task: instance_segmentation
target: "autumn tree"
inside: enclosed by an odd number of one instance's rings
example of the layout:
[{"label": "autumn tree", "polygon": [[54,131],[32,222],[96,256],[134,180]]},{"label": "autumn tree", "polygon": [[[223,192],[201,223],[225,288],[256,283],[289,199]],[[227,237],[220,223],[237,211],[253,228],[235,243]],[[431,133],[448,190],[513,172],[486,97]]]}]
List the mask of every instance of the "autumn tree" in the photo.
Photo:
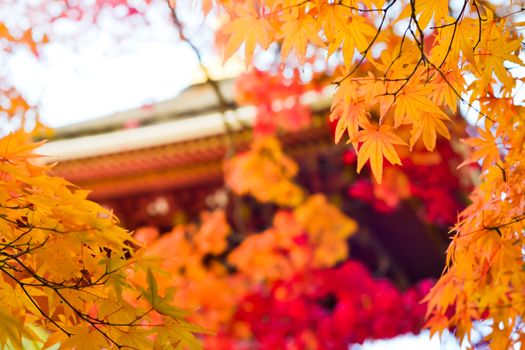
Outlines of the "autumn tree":
[{"label": "autumn tree", "polygon": [[[63,179],[47,175],[48,167],[36,164],[33,150],[38,144],[28,144],[27,135],[17,133],[0,139],[1,173],[0,224],[2,228],[0,240],[0,299],[2,303],[0,322],[0,343],[3,348],[7,344],[17,349],[24,349],[22,338],[40,342],[40,346],[47,347],[57,344],[62,348],[127,348],[131,349],[170,348],[198,348],[199,346],[192,333],[200,330],[185,321],[186,312],[172,305],[172,291],[159,292],[155,275],[160,271],[154,260],[144,258],[135,252],[136,242],[127,231],[119,226],[117,220],[111,212],[86,199],[87,192],[76,189]],[[146,276],[145,283],[130,277],[134,271],[142,271]],[[49,331],[50,335],[40,339],[34,327]]]},{"label": "autumn tree", "polygon": [[[0,78],[3,103],[0,109],[2,121],[0,144],[0,300],[0,348],[25,349],[29,346],[41,348],[58,347],[68,349],[116,348],[121,349],[172,349],[201,348],[193,334],[202,330],[187,322],[187,311],[173,306],[173,290],[159,290],[157,278],[161,270],[157,260],[145,257],[138,249],[140,245],[120,224],[111,211],[87,199],[88,192],[81,190],[61,178],[50,175],[51,166],[46,166],[35,152],[41,143],[32,143],[29,134],[14,130],[24,128],[41,132],[42,128],[35,107],[29,105],[14,87],[7,74],[2,71]],[[0,20],[0,39],[3,50],[3,60],[16,50],[24,49],[38,57],[40,47],[48,42],[46,30],[40,26],[50,23],[58,17],[67,17],[81,10],[73,8],[66,1],[53,4],[21,4],[27,16],[36,22],[7,24]],[[106,2],[98,1],[96,7],[80,14],[94,19]],[[57,6],[54,11],[34,15],[48,6]]]},{"label": "autumn tree", "polygon": [[[428,279],[404,291],[399,290],[390,280],[376,276],[362,263],[349,258],[354,246],[349,247],[348,239],[360,234],[356,221],[348,217],[323,194],[310,194],[294,180],[298,167],[294,160],[285,154],[276,138],[266,137],[256,139],[249,149],[236,155],[225,162],[225,181],[236,195],[256,199],[256,205],[275,209],[263,229],[255,229],[246,217],[244,227],[233,220],[232,207],[225,204],[210,211],[204,211],[197,220],[177,225],[169,231],[160,233],[154,226],[137,229],[135,237],[146,242],[146,254],[162,257],[164,269],[176,278],[174,282],[159,280],[159,285],[175,286],[175,299],[184,305],[199,307],[191,316],[199,324],[214,332],[201,337],[205,349],[339,349],[370,339],[387,338],[409,332],[418,333],[423,325],[426,304],[418,303],[432,284]],[[244,206],[243,210],[250,210],[250,206]]]},{"label": "autumn tree", "polygon": [[307,0],[303,1],[262,0],[257,2],[239,1],[217,1],[217,12],[224,23],[219,32],[226,60],[241,48],[248,65],[260,50],[274,49],[281,67],[312,67],[316,54],[337,61],[338,68],[331,78],[337,89],[334,97],[330,119],[337,122],[335,142],[345,138],[357,151],[357,172],[368,163],[377,182],[382,182],[384,158],[393,165],[401,165],[400,150],[411,150],[419,143],[431,152],[435,149],[437,137],[450,138],[451,116],[462,113],[477,128],[472,137],[464,141],[471,151],[467,161],[481,163],[478,184],[470,196],[471,204],[457,217],[443,275],[429,295],[428,325],[434,333],[452,327],[460,340],[467,339],[476,320],[487,320],[492,330],[485,338],[492,349],[507,349],[523,341],[524,327],[522,320],[525,308],[525,277],[523,268],[525,185],[523,158],[525,140],[520,76],[522,39],[521,25],[522,4],[473,0],[455,1],[382,0],[340,1]]}]

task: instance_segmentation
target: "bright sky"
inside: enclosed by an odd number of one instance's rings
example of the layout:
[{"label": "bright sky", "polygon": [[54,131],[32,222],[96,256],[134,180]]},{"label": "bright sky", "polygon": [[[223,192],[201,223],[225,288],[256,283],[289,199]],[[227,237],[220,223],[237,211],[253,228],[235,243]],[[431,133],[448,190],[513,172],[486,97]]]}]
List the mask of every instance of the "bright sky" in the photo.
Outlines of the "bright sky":
[{"label": "bright sky", "polygon": [[[197,62],[193,53],[185,43],[180,43],[176,31],[158,9],[148,12],[151,25],[138,27],[131,36],[117,42],[113,31],[98,31],[94,34],[80,36],[81,43],[69,44],[53,44],[47,45],[39,62],[25,52],[18,52],[15,58],[9,62],[10,73],[15,85],[29,97],[33,102],[40,101],[42,118],[52,126],[59,126],[105,115],[173,97],[194,81],[198,73]],[[59,29],[65,33],[79,30],[70,25]]]},{"label": "bright sky", "polygon": [[130,52],[108,56],[101,54],[101,43],[94,43],[89,47],[84,47],[78,52],[74,52],[64,47],[53,45],[46,52],[46,57],[50,61],[44,65],[24,64],[26,57],[13,64],[14,77],[17,85],[27,87],[27,92],[34,98],[40,98],[42,119],[52,126],[59,126],[109,114],[165,99],[171,98],[191,83],[196,65],[187,49],[175,44],[167,45],[155,42],[144,42],[142,46],[135,48]]}]

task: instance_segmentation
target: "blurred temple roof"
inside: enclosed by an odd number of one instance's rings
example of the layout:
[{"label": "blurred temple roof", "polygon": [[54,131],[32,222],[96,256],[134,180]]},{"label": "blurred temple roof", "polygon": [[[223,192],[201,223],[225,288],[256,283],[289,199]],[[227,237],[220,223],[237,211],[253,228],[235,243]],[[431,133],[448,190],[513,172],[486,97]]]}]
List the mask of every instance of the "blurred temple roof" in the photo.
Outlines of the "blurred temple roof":
[{"label": "blurred temple roof", "polygon": [[[136,109],[56,129],[53,139],[39,148],[39,153],[48,156],[47,163],[59,162],[52,172],[84,188],[92,190],[92,199],[104,199],[137,193],[181,187],[222,178],[222,161],[227,151],[227,138],[231,138],[235,149],[245,149],[251,138],[251,129],[255,116],[255,107],[236,107],[233,98],[233,79],[216,82],[226,106],[220,106],[216,93],[210,85],[205,83],[192,86],[173,99]],[[333,143],[326,127],[314,126],[296,133],[284,134],[283,141],[291,153],[318,152],[321,143],[331,147]],[[313,112],[328,109],[330,102],[330,90],[323,93],[306,93],[302,101],[312,106]]]},{"label": "blurred temple roof", "polygon": [[[223,100],[221,104],[214,88],[209,83],[194,85],[173,99],[136,109],[57,129],[54,138],[40,148],[39,154],[48,155],[47,162],[59,162],[53,169],[54,173],[91,192],[90,198],[113,209],[127,228],[134,229],[140,226],[153,225],[167,230],[182,220],[196,218],[201,211],[209,207],[209,202],[223,187],[223,161],[228,152],[247,149],[252,137],[252,128],[256,112],[255,107],[237,107],[233,99],[234,91],[233,79],[216,82]],[[424,226],[411,206],[402,205],[392,213],[379,213],[361,202],[350,202],[344,198],[349,184],[342,158],[343,146],[334,146],[333,137],[324,114],[329,108],[333,91],[329,89],[320,93],[305,93],[301,100],[310,106],[314,116],[312,125],[297,132],[278,134],[286,152],[300,164],[299,183],[311,193],[324,193],[341,201],[343,210],[358,220],[362,234],[352,241],[352,256],[363,261],[376,270],[383,269],[381,261],[390,261],[385,272],[401,284],[430,276],[439,276],[443,262],[443,253],[447,242],[446,229],[442,234]],[[272,207],[255,208],[252,218],[271,217]]]}]

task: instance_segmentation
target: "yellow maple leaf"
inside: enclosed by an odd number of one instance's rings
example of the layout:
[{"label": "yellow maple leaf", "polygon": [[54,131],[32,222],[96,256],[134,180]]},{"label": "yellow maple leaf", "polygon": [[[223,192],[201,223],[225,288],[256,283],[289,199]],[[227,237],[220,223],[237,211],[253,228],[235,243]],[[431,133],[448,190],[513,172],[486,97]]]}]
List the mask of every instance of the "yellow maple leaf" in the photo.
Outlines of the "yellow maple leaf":
[{"label": "yellow maple leaf", "polygon": [[335,41],[337,33],[340,29],[340,23],[346,23],[347,19],[351,16],[351,11],[348,7],[340,6],[334,3],[322,3],[319,9],[319,14],[317,17],[317,22],[319,25],[319,30],[323,30],[326,37],[329,42]]},{"label": "yellow maple leaf", "polygon": [[298,17],[290,14],[285,14],[282,16],[284,22],[281,27],[281,34],[284,38],[282,43],[281,52],[283,60],[287,58],[293,49],[297,57],[301,63],[304,63],[307,46],[309,42],[313,43],[324,48],[324,44],[318,35],[313,17],[308,14],[300,14]]},{"label": "yellow maple leaf", "polygon": [[0,308],[0,345],[2,349],[6,349],[21,350],[25,349],[23,339],[39,340],[38,335],[20,319],[14,315]]},{"label": "yellow maple leaf", "polygon": [[415,2],[415,9],[417,14],[419,15],[418,20],[418,24],[421,29],[425,29],[431,21],[433,19],[436,25],[440,25],[443,19],[448,15],[449,9],[448,5],[448,1],[438,0],[419,0]]},{"label": "yellow maple leaf", "polygon": [[256,47],[258,44],[261,48],[266,49],[273,38],[273,30],[268,20],[261,16],[257,15],[254,11],[240,6],[236,11],[236,13],[239,17],[226,24],[223,29],[224,33],[229,35],[229,36],[225,49],[225,60],[232,56],[240,47],[244,43],[245,59],[248,65],[251,61]]},{"label": "yellow maple leaf", "polygon": [[356,49],[362,53],[366,50],[372,38],[376,34],[376,30],[369,24],[368,24],[366,19],[361,16],[351,16],[347,16],[342,22],[340,17],[336,17],[335,25],[337,30],[335,40],[330,43],[328,51],[328,56],[331,56],[342,44],[342,49],[345,66],[350,68]]},{"label": "yellow maple leaf", "polygon": [[108,339],[104,336],[102,332],[95,329],[84,326],[76,326],[68,328],[68,330],[72,335],[65,340],[61,345],[61,348],[78,349],[76,350],[101,349],[109,347],[109,343]]}]

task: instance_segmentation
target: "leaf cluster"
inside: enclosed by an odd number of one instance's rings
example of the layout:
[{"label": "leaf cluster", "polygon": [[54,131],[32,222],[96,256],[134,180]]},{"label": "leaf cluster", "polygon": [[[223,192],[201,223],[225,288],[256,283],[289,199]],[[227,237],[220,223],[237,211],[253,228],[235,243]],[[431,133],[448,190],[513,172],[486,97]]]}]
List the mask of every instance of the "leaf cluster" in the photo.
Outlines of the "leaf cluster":
[{"label": "leaf cluster", "polygon": [[[172,306],[172,295],[159,296],[153,271],[155,265],[145,265],[132,246],[135,242],[128,232],[119,226],[117,220],[110,211],[86,199],[87,192],[77,189],[66,181],[48,174],[49,167],[38,165],[38,158],[33,152],[37,144],[28,143],[27,134],[15,133],[0,139],[0,301],[2,305],[0,343],[2,347],[9,343],[15,348],[22,349],[22,338],[39,341],[44,349],[57,344],[62,348],[90,349],[97,348],[142,349],[199,348],[193,334],[200,330],[185,320],[186,312]],[[148,277],[144,288],[136,285],[130,278],[130,270],[145,269]],[[49,336],[42,339],[32,330],[31,325],[49,331]]]}]

